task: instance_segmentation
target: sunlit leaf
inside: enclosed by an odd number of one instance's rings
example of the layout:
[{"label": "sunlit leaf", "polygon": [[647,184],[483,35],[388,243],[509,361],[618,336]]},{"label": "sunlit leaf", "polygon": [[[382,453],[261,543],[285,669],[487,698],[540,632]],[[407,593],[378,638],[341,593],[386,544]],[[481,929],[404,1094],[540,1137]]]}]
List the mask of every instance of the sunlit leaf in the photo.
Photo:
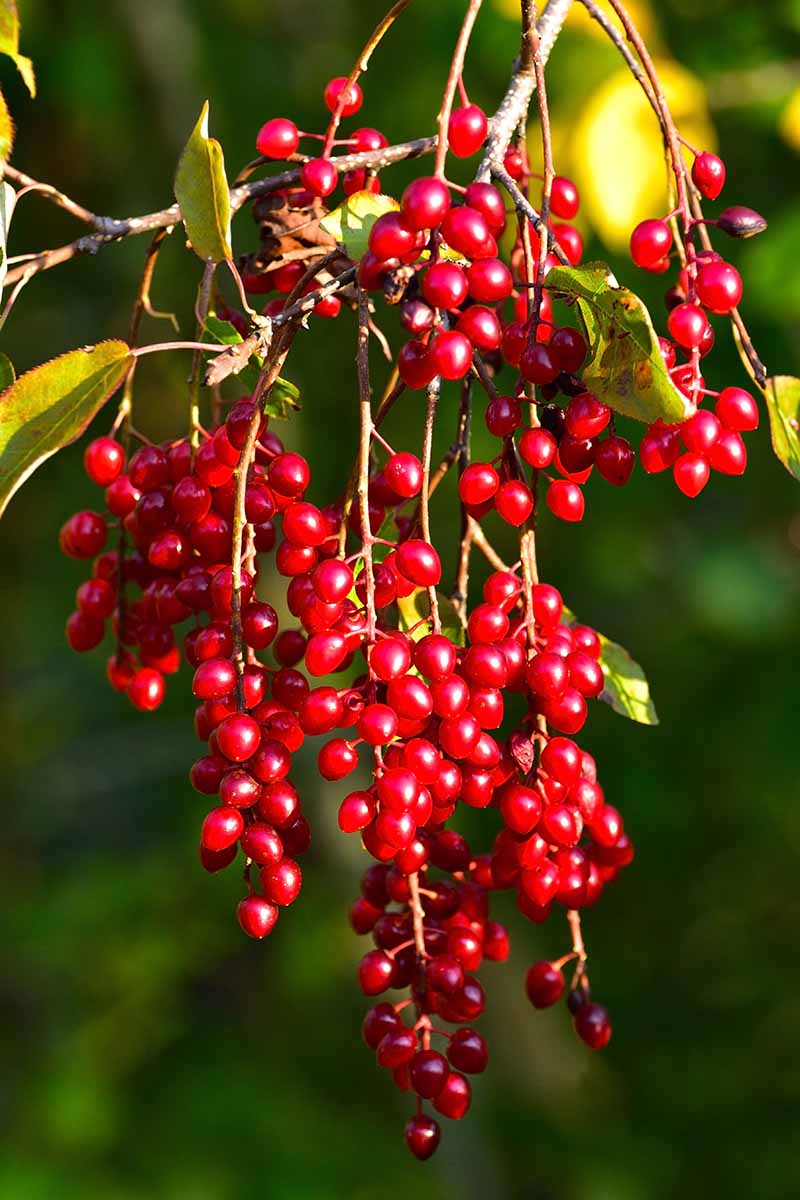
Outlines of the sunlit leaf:
[{"label": "sunlit leaf", "polygon": [[800,479],[800,379],[789,376],[776,376],[768,379],[762,391],[766,400],[769,418],[772,445],[776,455],[786,468],[796,479]]},{"label": "sunlit leaf", "polygon": [[[642,89],[625,67],[609,76],[585,98],[568,128],[562,130],[566,155],[561,156],[561,142],[555,147],[560,170],[574,178],[582,198],[582,214],[609,247],[619,252],[626,251],[631,230],[640,220],[661,214],[667,206],[667,175],[663,144],[657,120]],[[658,59],[656,65],[673,115],[682,135],[696,147],[714,150],[717,138],[710,120],[705,86],[697,77],[671,60]]]},{"label": "sunlit leaf", "polygon": [[[429,595],[426,588],[417,588],[407,596],[398,599],[399,625],[400,630],[409,634],[414,641],[419,640],[430,632],[430,627],[426,624],[417,625],[420,621],[429,617],[430,613]],[[437,593],[439,614],[441,623],[441,632],[456,645],[463,645],[465,638],[463,626],[453,603],[443,593]]]},{"label": "sunlit leaf", "polygon": [[393,198],[383,194],[376,194],[368,190],[362,190],[352,194],[340,205],[324,217],[320,222],[320,227],[343,246],[348,256],[355,261],[359,259],[367,252],[369,232],[379,216],[399,209],[399,203]]},{"label": "sunlit leaf", "polygon": [[616,411],[648,423],[661,419],[668,423],[680,422],[692,411],[689,401],[671,382],[648,311],[642,301],[628,289],[620,286],[605,263],[589,263],[576,268],[558,267],[549,272],[546,285],[553,295],[575,305],[585,330],[589,352],[581,377],[587,389]]},{"label": "sunlit leaf", "polygon": [[[653,725],[659,724],[654,704],[651,698],[648,682],[641,666],[633,659],[625,648],[597,632],[602,647],[599,661],[604,677],[604,690],[598,698],[606,703],[616,712],[638,723]],[[565,606],[561,622],[567,625],[574,625],[578,618]]]},{"label": "sunlit leaf", "polygon": [[16,200],[16,191],[4,180],[0,185],[0,289],[2,288],[7,272],[7,242],[8,232]]},{"label": "sunlit leaf", "polygon": [[0,162],[6,162],[10,157],[13,145],[14,135],[14,126],[3,94],[0,91]]},{"label": "sunlit leaf", "polygon": [[[273,386],[264,408],[266,415],[281,419],[289,419],[292,413],[300,409],[299,398],[301,393],[295,385],[279,376]],[[221,319],[210,313],[206,320],[203,339],[218,344],[234,346],[245,344],[240,334],[230,322]],[[241,382],[252,391],[255,389],[263,363],[260,357],[254,353],[249,356],[247,364],[235,373]]]},{"label": "sunlit leaf", "polygon": [[72,351],[24,373],[0,395],[0,514],[4,511],[11,497],[41,463],[80,436],[103,405],[123,381],[132,362],[128,345],[116,339]]},{"label": "sunlit leaf", "polygon": [[600,663],[605,679],[605,687],[599,698],[609,704],[614,711],[639,723],[650,725],[658,725],[658,719],[644,671],[623,647],[600,634],[602,649]]},{"label": "sunlit leaf", "polygon": [[35,74],[31,60],[19,52],[19,20],[16,0],[0,0],[0,52],[6,54],[13,59],[26,85],[31,96],[35,96],[36,92]]},{"label": "sunlit leaf", "polygon": [[180,157],[176,173],[174,189],[189,240],[199,257],[217,262],[231,257],[230,198],[225,172],[223,152],[218,140],[208,137],[208,118],[209,108],[207,100],[196,125]]},{"label": "sunlit leaf", "polygon": [[4,392],[16,379],[16,372],[12,362],[5,353],[0,352],[0,393]]}]

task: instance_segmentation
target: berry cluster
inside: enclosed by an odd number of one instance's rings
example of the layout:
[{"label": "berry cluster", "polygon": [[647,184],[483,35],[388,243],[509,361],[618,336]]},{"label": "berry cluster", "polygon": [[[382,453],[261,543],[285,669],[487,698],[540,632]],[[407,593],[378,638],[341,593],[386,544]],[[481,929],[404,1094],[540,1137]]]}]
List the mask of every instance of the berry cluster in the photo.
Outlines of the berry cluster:
[{"label": "berry cluster", "polygon": [[[102,552],[109,533],[108,517],[89,510],[77,513],[64,525],[59,539],[64,552],[75,558],[94,558],[91,577],[77,589],[77,610],[67,621],[67,639],[74,650],[88,651],[103,641],[106,619],[110,619],[117,647],[107,662],[108,681],[142,711],[155,710],[165,696],[164,676],[178,671],[181,654],[173,632],[176,625],[193,622],[182,642],[183,657],[194,670],[192,692],[199,701],[194,726],[209,752],[192,766],[190,779],[198,793],[219,796],[220,804],[209,812],[202,825],[199,857],[206,870],[216,872],[232,862],[240,845],[248,864],[245,874],[248,892],[238,907],[239,922],[250,935],[263,938],[275,924],[279,905],[291,904],[300,890],[301,872],[295,858],[309,848],[310,832],[296,791],[288,778],[292,752],[301,746],[304,736],[295,716],[297,698],[309,690],[302,675],[288,667],[265,668],[255,657],[274,643],[277,664],[293,660],[294,639],[281,634],[274,607],[254,597],[258,554],[273,550],[276,538],[273,517],[282,510],[290,521],[310,476],[301,456],[287,452],[263,420],[245,492],[245,511],[251,536],[250,570],[244,570],[237,617],[246,662],[234,656],[234,589],[231,563],[235,476],[256,407],[247,399],[234,404],[226,419],[195,450],[187,437],[163,446],[142,445],[127,461],[124,447],[111,436],[97,438],[86,448],[85,467],[92,482],[104,487],[108,516],[118,520],[119,550]],[[259,867],[261,891],[256,893],[250,882],[250,863]]]},{"label": "berry cluster", "polygon": [[[527,200],[534,180],[523,141],[504,149],[502,170],[462,187],[445,178],[445,155],[468,158],[485,145],[488,119],[457,80],[462,104],[443,106],[436,168],[410,182],[397,203],[381,193],[383,133],[367,126],[338,138],[340,122],[361,110],[359,83],[339,76],[323,90],[330,117],[324,133],[304,133],[283,116],[265,122],[256,140],[263,161],[300,160],[298,186],[278,187],[254,203],[260,248],[239,262],[245,291],[268,298],[264,312],[281,331],[252,396],[232,401],[227,416],[163,446],[143,444],[130,457],[114,436],[97,438],[86,450],[86,473],[105,490],[105,512],[75,513],[60,533],[65,553],[94,561],[67,625],[67,640],[79,652],[99,645],[109,619],[116,642],[107,677],[141,709],[156,709],[181,658],[174,627],[187,624],[181,652],[192,669],[196,732],[208,750],[191,768],[191,782],[200,795],[219,798],[202,822],[200,859],[210,873],[229,866],[242,850],[246,891],[237,912],[244,933],[263,939],[300,890],[310,830],[288,772],[306,737],[323,737],[316,760],[321,779],[338,782],[360,772],[338,808],[339,829],[358,838],[372,859],[350,912],[353,930],[374,942],[357,969],[363,994],[403,993],[377,1002],[364,1018],[363,1039],[400,1089],[417,1097],[405,1138],[415,1157],[427,1159],[439,1145],[440,1126],[423,1104],[449,1119],[463,1118],[472,1100],[469,1076],[484,1071],[489,1050],[474,1026],[485,1006],[479,966],[509,957],[509,933],[489,912],[493,895],[511,891],[518,910],[534,924],[566,911],[572,949],[528,968],[524,989],[537,1010],[564,997],[579,1039],[598,1050],[612,1038],[609,1015],[590,995],[580,918],[634,855],[618,809],[605,801],[594,758],[574,741],[606,686],[603,642],[594,628],[574,622],[556,588],[538,579],[534,538],[540,492],[553,516],[572,523],[585,516],[584,486],[594,470],[615,488],[627,484],[636,462],[632,444],[616,430],[612,385],[603,398],[587,390],[588,332],[556,318],[546,276],[553,267],[582,261],[576,185],[546,168],[538,218]],[[682,238],[673,215],[639,224],[630,241],[634,264],[664,272],[676,246],[681,264],[660,349],[673,383],[692,413],[680,425],[652,424],[642,438],[638,456],[648,474],[671,467],[681,492],[697,496],[713,470],[740,475],[747,461],[741,434],[758,426],[756,402],[738,386],[709,392],[699,368],[715,339],[707,314],[730,314],[741,297],[741,278],[707,245],[693,245],[702,216],[690,218],[684,202]],[[330,319],[357,310],[361,429],[358,459],[338,498],[312,502],[310,465],[276,438],[263,414],[268,379],[300,327],[291,315],[300,298],[313,295],[313,313]],[[430,535],[431,443],[437,403],[448,381],[460,385],[459,443],[440,470],[458,464],[462,563],[478,543],[493,566],[477,603],[469,604],[466,569],[459,573],[450,604],[439,591],[444,569]],[[380,295],[400,316],[394,399],[406,388],[428,390],[428,415],[420,446],[395,450],[380,433],[371,406],[367,344]],[[335,205],[339,183],[344,199],[359,193],[382,201],[363,256],[353,262],[319,222]],[[259,554],[271,552],[294,624],[281,630],[274,606],[257,596]],[[468,430],[474,382],[487,393],[481,416],[498,449],[490,460],[470,462]],[[725,178],[720,159],[698,153],[690,176],[694,200],[717,198]],[[508,567],[488,541],[481,522],[492,514],[519,532],[519,561]],[[488,810],[484,848],[474,850],[454,824],[465,807]],[[710,223],[737,237],[764,226],[751,210],[732,208]],[[375,159],[340,174],[334,147]],[[245,337],[259,324],[219,302],[219,309]],[[308,139],[323,142],[316,158],[297,153]],[[104,551],[111,519],[116,521],[118,549]],[[506,239],[508,198],[514,201],[515,233]]]}]

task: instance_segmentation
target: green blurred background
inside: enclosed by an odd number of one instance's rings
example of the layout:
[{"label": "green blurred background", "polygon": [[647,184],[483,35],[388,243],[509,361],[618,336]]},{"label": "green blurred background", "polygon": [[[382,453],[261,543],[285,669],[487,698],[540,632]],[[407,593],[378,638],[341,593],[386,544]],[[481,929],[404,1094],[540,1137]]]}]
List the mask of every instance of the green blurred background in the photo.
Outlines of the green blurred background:
[{"label": "green blurred background", "polygon": [[[58,555],[57,530],[70,511],[98,503],[75,446],[48,463],[14,500],[0,529],[3,765],[6,821],[0,847],[3,936],[0,1200],[236,1200],[261,1193],[275,1200],[508,1197],[514,1200],[654,1200],[719,1196],[779,1200],[800,1194],[796,1139],[799,1110],[797,670],[800,491],[773,456],[765,428],[748,438],[750,465],[744,480],[716,476],[697,502],[686,501],[667,478],[637,475],[621,494],[593,480],[586,519],[578,528],[542,521],[541,569],[583,618],[624,643],[646,667],[662,722],[655,730],[631,725],[596,704],[584,737],[637,844],[637,860],[585,920],[595,994],[613,1010],[615,1040],[599,1057],[574,1041],[564,1009],[535,1014],[522,994],[526,963],[566,949],[563,924],[528,928],[504,896],[496,910],[515,932],[511,961],[484,967],[491,1060],[466,1121],[448,1125],[439,1154],[425,1166],[409,1158],[400,1133],[410,1105],[375,1068],[358,1035],[364,1005],[353,980],[362,948],[345,919],[364,856],[336,832],[337,795],[314,780],[312,753],[297,766],[315,833],[302,895],[266,945],[246,941],[235,923],[236,878],[206,877],[196,862],[196,834],[204,808],[185,778],[196,748],[185,672],[156,716],[138,715],[103,683],[103,651],[79,658],[67,649],[62,630],[82,568]],[[206,96],[231,174],[252,155],[255,131],[269,115],[292,115],[303,128],[320,128],[323,83],[348,69],[383,6],[360,0],[113,0],[67,3],[21,0],[22,48],[37,63],[40,97],[28,100],[9,60],[0,64],[0,81],[20,128],[13,162],[100,211],[125,216],[169,204],[175,157]],[[712,122],[730,174],[724,198],[763,211],[771,231],[730,251],[746,276],[745,316],[771,372],[800,374],[800,213],[795,90],[800,84],[800,2],[669,1],[635,5],[663,63],[682,62],[686,119]],[[622,259],[613,224],[643,179],[627,102],[603,113],[600,99],[619,62],[581,20],[558,43],[549,72],[562,170],[573,170],[588,198],[587,257],[606,257],[659,314],[663,280],[645,278]],[[20,371],[71,347],[125,333],[146,242],[133,239],[38,277],[20,297],[1,342]],[[373,60],[361,122],[380,126],[393,142],[431,129],[463,3],[417,0]],[[286,372],[303,390],[304,411],[285,438],[312,458],[318,501],[337,493],[353,452],[353,319],[316,323]],[[511,0],[487,0],[470,56],[466,83],[489,111],[501,96],[518,39]],[[144,361],[137,376],[136,422],[156,439],[184,429],[186,360]],[[200,266],[175,234],[163,253],[152,294],[156,307],[176,310],[186,336]],[[80,232],[64,214],[31,196],[15,214],[11,253],[57,245]],[[722,323],[707,373],[711,386],[746,382]],[[390,432],[409,449],[422,401],[409,397]],[[455,530],[444,489],[434,514],[438,543],[452,547]],[[603,172],[582,168],[577,145],[607,138]],[[246,211],[233,227],[237,253],[256,245]],[[146,321],[146,340],[168,337],[168,326]],[[650,213],[664,208],[660,167]],[[399,189],[409,173],[400,168],[384,185]],[[658,133],[644,126],[658,162]]]}]

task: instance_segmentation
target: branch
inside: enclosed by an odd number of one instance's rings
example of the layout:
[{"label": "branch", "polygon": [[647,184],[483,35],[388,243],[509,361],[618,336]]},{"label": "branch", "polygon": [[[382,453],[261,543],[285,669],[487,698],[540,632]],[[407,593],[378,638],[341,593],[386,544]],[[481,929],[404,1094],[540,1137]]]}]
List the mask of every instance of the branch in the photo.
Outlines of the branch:
[{"label": "branch", "polygon": [[[488,181],[495,167],[502,164],[506,151],[516,128],[525,117],[536,85],[536,80],[532,55],[529,51],[529,28],[525,17],[531,6],[524,1],[523,6],[524,23],[520,57],[505,95],[490,124],[490,131],[484,156],[476,177],[480,181]],[[537,23],[542,64],[546,63],[564,24],[573,0],[551,0]]]}]

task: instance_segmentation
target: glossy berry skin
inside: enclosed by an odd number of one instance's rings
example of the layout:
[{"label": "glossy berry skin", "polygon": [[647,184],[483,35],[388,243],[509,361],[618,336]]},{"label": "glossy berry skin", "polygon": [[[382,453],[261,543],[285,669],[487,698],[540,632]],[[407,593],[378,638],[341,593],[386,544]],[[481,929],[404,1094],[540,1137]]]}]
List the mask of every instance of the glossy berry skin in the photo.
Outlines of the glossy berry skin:
[{"label": "glossy berry skin", "polygon": [[630,251],[632,260],[636,265],[645,269],[652,269],[666,257],[672,245],[672,234],[670,228],[664,221],[651,219],[641,222],[633,231],[630,241]]},{"label": "glossy berry skin", "polygon": [[499,478],[495,468],[488,463],[474,463],[466,467],[459,480],[458,491],[462,502],[470,506],[479,506],[494,496],[499,485]]},{"label": "glossy berry skin", "polygon": [[225,757],[234,762],[243,762],[252,756],[258,748],[261,738],[261,733],[257,722],[245,714],[234,714],[224,719],[218,727],[216,733],[219,750]]},{"label": "glossy berry skin", "polygon": [[431,1157],[437,1148],[441,1137],[441,1131],[437,1122],[432,1118],[423,1114],[410,1119],[405,1126],[405,1140],[410,1151],[417,1159],[424,1161]]},{"label": "glossy berry skin", "polygon": [[261,886],[265,896],[271,903],[283,906],[291,905],[298,896],[302,883],[302,873],[300,867],[294,859],[284,857],[277,864],[263,868],[260,874]]},{"label": "glossy berry skin", "polygon": [[722,262],[709,262],[702,266],[697,274],[696,287],[698,299],[707,309],[716,314],[725,315],[738,305],[742,295],[743,289],[741,277],[732,265]]},{"label": "glossy berry skin", "polygon": [[600,1049],[605,1047],[610,1041],[612,1034],[612,1028],[608,1011],[601,1005],[586,1001],[578,1009],[573,1018],[573,1025],[578,1036],[592,1049]]},{"label": "glossy berry skin", "polygon": [[153,668],[143,667],[135,671],[127,687],[127,695],[133,706],[141,711],[152,711],[159,707],[165,694],[165,687],[164,678],[161,672]]},{"label": "glossy berry skin", "polygon": [[337,77],[330,80],[324,89],[324,101],[331,114],[335,111],[341,100],[342,93],[345,92],[345,97],[341,110],[341,117],[350,117],[360,110],[363,100],[363,95],[360,85],[356,82],[352,83],[346,91],[347,77]]},{"label": "glossy berry skin", "polygon": [[443,330],[435,335],[430,344],[430,357],[435,373],[448,380],[455,380],[463,378],[469,370],[472,360],[472,345],[465,335],[456,330]]},{"label": "glossy berry skin", "polygon": [[643,468],[648,473],[658,473],[674,465],[681,452],[680,426],[674,425],[665,425],[659,421],[650,427],[641,442],[639,452]]},{"label": "glossy berry skin", "polygon": [[678,305],[670,311],[667,322],[670,335],[678,345],[687,350],[693,349],[700,346],[707,334],[709,327],[708,321],[703,311],[698,305],[687,303]]},{"label": "glossy berry skin", "polygon": [[592,439],[602,432],[608,424],[611,416],[611,411],[609,407],[597,399],[592,393],[584,392],[572,398],[567,407],[565,420],[567,432],[574,438],[580,440]]},{"label": "glossy berry skin", "polygon": [[470,104],[452,112],[449,120],[448,133],[449,148],[456,157],[468,157],[475,153],[485,140],[488,126],[486,115],[480,107],[474,104]]},{"label": "glossy berry skin", "polygon": [[555,176],[552,181],[550,203],[553,214],[563,220],[571,221],[576,215],[579,207],[579,195],[577,187],[570,179],[560,176]]},{"label": "glossy berry skin", "polygon": [[278,910],[275,905],[265,898],[255,895],[251,895],[240,901],[237,910],[237,917],[242,930],[251,937],[260,940],[269,934],[273,929],[278,917]]},{"label": "glossy berry skin", "polygon": [[525,462],[534,468],[541,469],[550,465],[554,459],[557,448],[557,442],[551,433],[541,427],[526,429],[520,438],[519,447],[520,453]]},{"label": "glossy berry skin", "polygon": [[465,1116],[469,1108],[471,1100],[471,1085],[466,1077],[457,1072],[450,1071],[443,1087],[434,1100],[434,1106],[440,1114],[454,1120],[460,1120]]},{"label": "glossy berry skin", "polygon": [[394,965],[392,960],[384,951],[374,950],[367,953],[362,959],[358,970],[359,982],[362,992],[366,995],[376,995],[389,988],[394,972]]},{"label": "glossy berry skin", "polygon": [[398,571],[406,578],[419,586],[428,587],[437,585],[441,579],[441,566],[438,554],[428,543],[420,539],[410,539],[399,546],[396,553],[396,563]]},{"label": "glossy berry skin", "polygon": [[759,423],[759,416],[758,407],[751,394],[738,387],[726,387],[721,391],[714,408],[715,413],[722,425],[731,430],[742,432],[755,430]]},{"label": "glossy berry skin", "polygon": [[445,261],[434,263],[422,276],[422,293],[425,299],[432,307],[450,310],[458,308],[467,296],[468,286],[466,273],[457,264]]},{"label": "glossy berry skin", "polygon": [[446,185],[439,179],[432,177],[420,177],[409,184],[404,191],[401,201],[401,208],[404,220],[409,229],[419,231],[439,226],[450,208],[450,194]]},{"label": "glossy berry skin", "polygon": [[449,1071],[448,1062],[444,1055],[434,1050],[421,1050],[415,1054],[410,1063],[409,1070],[412,1086],[418,1095],[424,1099],[432,1099],[440,1093],[445,1084]]},{"label": "glossy berry skin", "polygon": [[604,439],[596,446],[594,456],[594,464],[602,478],[614,486],[620,487],[625,485],[629,480],[635,465],[635,455],[629,442],[623,437],[613,435]]},{"label": "glossy berry skin", "polygon": [[534,964],[527,970],[525,981],[525,988],[528,998],[533,1006],[538,1009],[548,1008],[558,1001],[563,993],[565,984],[563,973],[546,960]]},{"label": "glossy berry skin", "polygon": [[726,173],[725,165],[719,157],[709,152],[703,152],[696,156],[691,170],[692,180],[706,199],[714,200],[719,196],[725,183]]},{"label": "glossy berry skin", "polygon": [[264,157],[272,159],[285,159],[296,152],[299,144],[299,135],[296,125],[290,120],[283,118],[273,118],[265,123],[260,130],[256,140],[256,148],[258,153]]},{"label": "glossy berry skin", "polygon": [[91,442],[87,447],[84,454],[84,466],[87,474],[91,480],[99,486],[106,487],[112,483],[120,474],[124,465],[125,455],[123,447],[112,437],[99,437]]},{"label": "glossy berry skin", "polygon": [[551,512],[559,519],[570,522],[578,522],[583,518],[585,506],[582,490],[576,484],[563,480],[556,480],[549,485],[546,495],[546,503]]},{"label": "glossy berry skin", "polygon": [[488,1050],[484,1039],[476,1030],[469,1028],[460,1028],[455,1031],[450,1041],[447,1056],[451,1064],[458,1070],[468,1074],[478,1074],[484,1071],[488,1062]]},{"label": "glossy berry skin", "polygon": [[709,465],[705,458],[696,453],[688,452],[678,458],[673,468],[673,473],[676,484],[682,493],[691,498],[696,497],[703,489],[708,481],[710,473]]},{"label": "glossy berry skin", "polygon": [[338,176],[336,166],[330,159],[322,158],[310,160],[303,164],[300,173],[301,185],[314,195],[323,198],[329,195],[335,190]]},{"label": "glossy berry skin", "polygon": [[708,461],[712,469],[727,475],[740,475],[744,473],[747,463],[746,449],[743,440],[739,434],[732,430],[723,430],[711,450]]}]

